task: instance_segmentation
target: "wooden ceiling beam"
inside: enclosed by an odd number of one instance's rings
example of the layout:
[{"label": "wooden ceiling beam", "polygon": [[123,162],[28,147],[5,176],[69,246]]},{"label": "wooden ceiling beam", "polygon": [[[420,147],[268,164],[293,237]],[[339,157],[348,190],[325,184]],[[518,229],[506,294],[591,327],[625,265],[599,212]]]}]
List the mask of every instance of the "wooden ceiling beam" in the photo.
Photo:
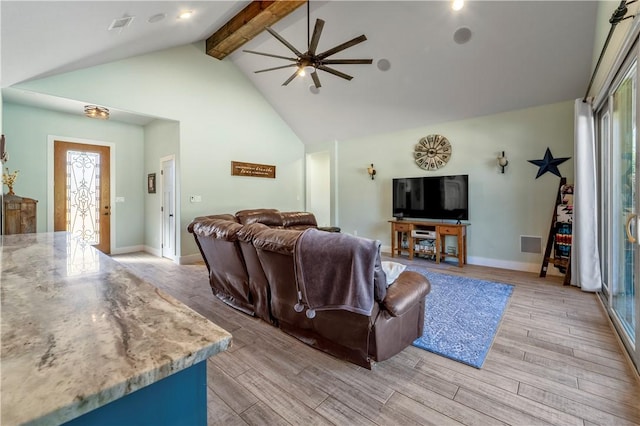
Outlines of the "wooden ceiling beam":
[{"label": "wooden ceiling beam", "polygon": [[273,1],[253,1],[239,13],[232,18],[217,31],[206,40],[206,53],[211,56],[218,59],[222,59],[237,49],[263,31],[266,26],[270,26],[277,22],[302,5],[307,2],[304,0],[277,0]]}]

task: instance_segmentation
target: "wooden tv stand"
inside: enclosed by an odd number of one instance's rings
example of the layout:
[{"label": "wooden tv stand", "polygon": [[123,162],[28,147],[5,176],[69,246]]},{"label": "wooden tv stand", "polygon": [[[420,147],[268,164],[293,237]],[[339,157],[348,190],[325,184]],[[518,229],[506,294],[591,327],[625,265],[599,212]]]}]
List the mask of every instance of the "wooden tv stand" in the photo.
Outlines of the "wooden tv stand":
[{"label": "wooden tv stand", "polygon": [[[435,252],[431,253],[426,251],[426,253],[434,256],[437,264],[446,257],[456,257],[458,260],[458,266],[462,268],[467,261],[466,227],[471,224],[459,224],[436,222],[405,220],[393,220],[388,222],[391,224],[391,256],[400,255],[403,251],[408,251],[409,259],[413,259],[415,251],[415,243],[424,240],[435,240]],[[443,249],[445,237],[448,235],[457,236],[457,254],[447,254]],[[434,232],[434,237],[413,236],[414,231],[430,231]],[[405,232],[407,234],[408,248],[406,249],[402,248],[402,237]]]}]

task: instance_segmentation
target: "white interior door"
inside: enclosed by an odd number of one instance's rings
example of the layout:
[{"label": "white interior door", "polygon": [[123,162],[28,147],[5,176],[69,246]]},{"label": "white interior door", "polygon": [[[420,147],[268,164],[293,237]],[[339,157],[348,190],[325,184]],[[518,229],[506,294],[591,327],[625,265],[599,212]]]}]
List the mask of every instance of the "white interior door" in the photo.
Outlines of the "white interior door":
[{"label": "white interior door", "polygon": [[329,152],[319,152],[306,155],[306,210],[314,213],[319,226],[327,226],[331,225],[331,176],[330,172],[331,160]]},{"label": "white interior door", "polygon": [[172,156],[161,160],[162,209],[162,257],[174,259],[176,256],[176,216],[175,212],[176,208],[175,203],[175,160]]}]

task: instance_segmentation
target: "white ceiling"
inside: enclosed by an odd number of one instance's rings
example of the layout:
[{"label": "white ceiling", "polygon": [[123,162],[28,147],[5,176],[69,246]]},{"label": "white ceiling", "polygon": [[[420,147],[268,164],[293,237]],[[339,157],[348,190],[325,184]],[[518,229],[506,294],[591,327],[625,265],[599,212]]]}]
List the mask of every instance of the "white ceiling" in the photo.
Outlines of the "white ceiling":
[{"label": "white ceiling", "polygon": [[[284,65],[286,61],[237,51],[227,58],[239,67],[305,143],[347,139],[563,101],[583,96],[591,74],[597,1],[467,1],[463,11],[452,12],[449,1],[312,1],[311,20],[322,17],[326,22],[317,51],[323,51],[363,33],[369,40],[335,55],[331,58],[373,58],[374,65],[335,65],[337,69],[355,77],[350,82],[319,71],[322,86],[318,95],[309,91],[311,77],[297,78],[284,88],[281,84],[292,74],[292,69],[253,74],[255,70]],[[1,86],[5,88],[15,83],[205,39],[248,3],[216,1],[103,1],[30,2],[2,0],[1,5]],[[306,12],[304,5],[272,27],[301,51],[306,50],[307,31]],[[288,56],[292,56],[286,48],[265,31],[242,48]],[[106,31],[112,19],[135,15],[132,25],[119,33]],[[468,44],[458,44],[453,41],[454,31],[467,26],[473,34]],[[195,13],[192,20],[180,23],[175,18],[180,9],[193,9]],[[18,103],[30,97],[2,89],[8,99]],[[375,65],[380,58],[390,60],[391,68],[383,73]],[[146,19],[158,13],[168,14],[163,21],[152,24]]]}]

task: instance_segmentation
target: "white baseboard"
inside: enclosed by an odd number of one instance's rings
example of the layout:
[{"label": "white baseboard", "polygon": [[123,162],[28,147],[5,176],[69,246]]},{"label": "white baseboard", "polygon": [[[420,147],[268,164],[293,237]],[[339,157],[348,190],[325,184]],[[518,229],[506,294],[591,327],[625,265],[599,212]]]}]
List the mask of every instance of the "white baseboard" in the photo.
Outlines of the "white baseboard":
[{"label": "white baseboard", "polygon": [[[532,272],[538,273],[541,267],[541,263],[536,263],[512,261],[479,257],[471,256],[466,259],[468,264],[473,265],[484,266],[517,271]],[[550,265],[547,271],[547,275],[559,276],[563,276],[563,274],[551,265]],[[391,246],[382,246],[381,251],[385,253],[391,253]]]},{"label": "white baseboard", "polygon": [[112,248],[110,254],[116,255],[119,254],[133,253],[135,252],[146,251],[142,245],[135,245],[137,246],[122,247],[116,248]]},{"label": "white baseboard", "polygon": [[178,262],[180,265],[193,264],[204,261],[200,253],[196,254],[188,255],[180,257]]},{"label": "white baseboard", "polygon": [[143,251],[153,255],[157,257],[162,257],[162,253],[161,249],[156,248],[144,245]]}]

